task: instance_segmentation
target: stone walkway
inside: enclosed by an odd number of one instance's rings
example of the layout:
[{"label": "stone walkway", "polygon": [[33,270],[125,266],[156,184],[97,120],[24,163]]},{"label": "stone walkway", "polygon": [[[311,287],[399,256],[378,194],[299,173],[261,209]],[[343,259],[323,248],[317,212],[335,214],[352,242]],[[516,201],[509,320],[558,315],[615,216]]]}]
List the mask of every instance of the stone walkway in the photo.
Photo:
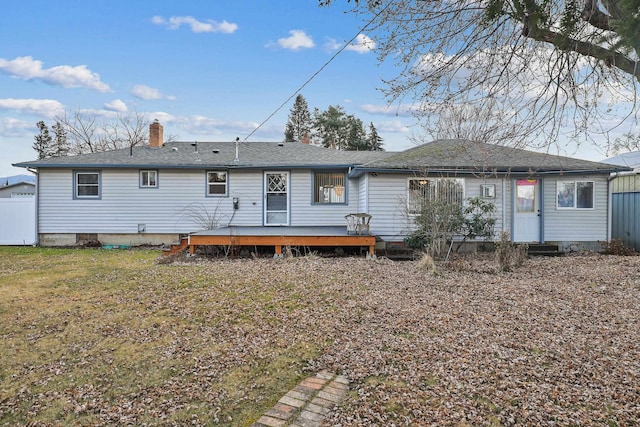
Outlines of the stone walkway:
[{"label": "stone walkway", "polygon": [[282,426],[293,427],[319,427],[327,413],[344,398],[348,390],[348,380],[344,377],[324,371],[319,373],[314,377],[310,377],[304,380],[281,398],[275,406],[266,412],[250,427],[278,427]]}]

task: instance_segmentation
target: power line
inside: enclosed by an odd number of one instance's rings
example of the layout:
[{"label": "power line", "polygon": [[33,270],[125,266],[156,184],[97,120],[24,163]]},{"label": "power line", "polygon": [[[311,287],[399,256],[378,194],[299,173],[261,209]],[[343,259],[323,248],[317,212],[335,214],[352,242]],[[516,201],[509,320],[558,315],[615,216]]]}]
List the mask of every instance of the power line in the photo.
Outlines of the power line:
[{"label": "power line", "polygon": [[267,122],[276,114],[293,98],[303,89],[339,55],[343,51],[356,39],[361,32],[368,28],[389,6],[392,2],[390,1],[387,5],[378,12],[348,41],[326,62],[307,80],[291,95],[282,103],[264,120],[250,133],[242,140],[245,142]]}]

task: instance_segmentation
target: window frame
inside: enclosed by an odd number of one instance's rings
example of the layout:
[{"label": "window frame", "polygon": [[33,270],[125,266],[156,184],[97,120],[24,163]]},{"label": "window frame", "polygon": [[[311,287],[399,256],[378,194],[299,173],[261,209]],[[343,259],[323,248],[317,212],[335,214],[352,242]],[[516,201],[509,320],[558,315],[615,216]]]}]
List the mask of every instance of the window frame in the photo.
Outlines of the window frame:
[{"label": "window frame", "polygon": [[[102,175],[102,171],[98,170],[73,170],[73,200],[100,200],[102,197],[102,184],[101,179]],[[78,176],[81,175],[97,175],[97,184],[89,183],[80,183]],[[83,187],[97,187],[97,195],[83,195],[79,194],[79,189]]]},{"label": "window frame", "polygon": [[[311,196],[313,205],[348,205],[348,187],[347,172],[340,170],[317,170],[312,172],[312,194]],[[331,196],[329,196],[329,201],[324,201],[320,200],[319,175],[336,176],[340,175],[342,182],[342,194],[338,195],[336,191],[336,196],[342,199],[342,201],[331,202]],[[341,184],[333,184],[334,189]]]},{"label": "window frame", "polygon": [[[460,206],[464,206],[466,195],[466,182],[465,178],[455,177],[408,177],[406,187],[407,193],[406,208],[409,215],[418,215],[420,212],[414,208],[415,204],[412,199],[411,194],[412,196],[411,181],[418,181],[422,185],[434,183],[435,191],[437,194],[438,190],[438,181],[454,181],[460,183],[462,190],[462,194],[459,201]],[[434,198],[429,199],[434,201]],[[423,183],[420,181],[426,181]]]},{"label": "window frame", "polygon": [[[593,180],[577,180],[556,180],[556,210],[563,211],[588,210],[595,210],[596,197],[595,196],[596,182]],[[590,206],[579,206],[579,193],[580,191],[579,186],[581,185],[590,184],[591,188],[591,195]],[[561,205],[561,190],[565,190],[569,184],[570,186],[571,206],[567,206]]]},{"label": "window frame", "polygon": [[[143,169],[139,171],[139,188],[158,188],[159,184],[158,180],[159,178],[159,174],[158,170],[154,169]],[[146,172],[147,174],[151,173],[155,174],[155,182],[153,185],[147,184],[149,183],[145,184],[144,181],[143,174],[145,174]]]},{"label": "window frame", "polygon": [[[227,197],[228,195],[229,175],[229,171],[220,169],[218,170],[207,170],[205,174],[205,183],[206,187],[205,190],[206,197]],[[224,174],[225,178],[224,182],[210,182],[209,178],[211,174]],[[211,185],[224,188],[224,193],[211,193]]]}]

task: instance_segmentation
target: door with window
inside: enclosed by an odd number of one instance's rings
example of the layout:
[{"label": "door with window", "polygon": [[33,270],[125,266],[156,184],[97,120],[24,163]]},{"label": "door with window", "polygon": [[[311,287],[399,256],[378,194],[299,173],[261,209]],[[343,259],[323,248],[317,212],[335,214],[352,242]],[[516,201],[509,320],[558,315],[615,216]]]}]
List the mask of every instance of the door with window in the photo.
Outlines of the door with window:
[{"label": "door with window", "polygon": [[264,177],[264,217],[265,225],[270,226],[284,226],[289,225],[289,196],[288,192],[289,184],[289,172],[265,172]]},{"label": "door with window", "polygon": [[515,181],[514,204],[513,242],[540,242],[541,235],[540,232],[541,215],[540,200],[540,185],[539,180],[533,179],[519,179]]}]

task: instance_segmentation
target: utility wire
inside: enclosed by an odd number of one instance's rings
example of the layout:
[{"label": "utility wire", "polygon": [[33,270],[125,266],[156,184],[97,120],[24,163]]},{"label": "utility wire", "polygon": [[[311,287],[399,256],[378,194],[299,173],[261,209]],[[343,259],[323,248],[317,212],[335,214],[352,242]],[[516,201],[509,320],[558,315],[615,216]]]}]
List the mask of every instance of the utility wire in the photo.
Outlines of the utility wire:
[{"label": "utility wire", "polygon": [[389,3],[378,12],[348,41],[326,62],[306,81],[291,95],[282,103],[264,120],[250,133],[242,141],[245,142],[277,113],[293,98],[303,89],[319,74],[343,51],[357,38],[360,33],[369,27],[389,6],[393,2],[389,1]]}]

